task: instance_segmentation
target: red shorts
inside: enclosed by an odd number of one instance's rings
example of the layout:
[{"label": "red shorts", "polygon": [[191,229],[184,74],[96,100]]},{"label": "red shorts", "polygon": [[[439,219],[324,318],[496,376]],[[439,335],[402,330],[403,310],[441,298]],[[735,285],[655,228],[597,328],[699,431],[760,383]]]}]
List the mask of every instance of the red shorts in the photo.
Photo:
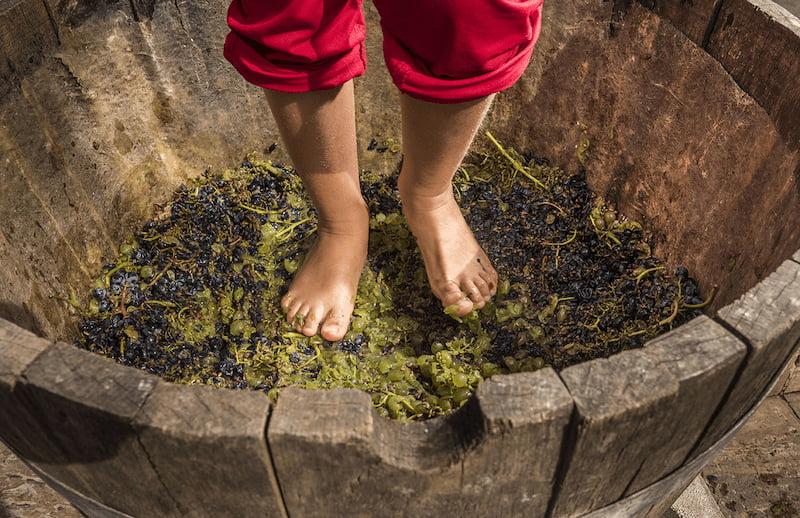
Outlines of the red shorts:
[{"label": "red shorts", "polygon": [[[385,61],[395,83],[402,92],[419,99],[441,103],[458,103],[478,99],[513,86],[527,67],[540,31],[542,0],[373,0],[381,16]],[[365,26],[360,0],[233,0],[228,12],[228,21],[231,31],[225,42],[224,55],[247,81],[266,89],[297,93],[336,87],[363,73],[366,67]]]}]

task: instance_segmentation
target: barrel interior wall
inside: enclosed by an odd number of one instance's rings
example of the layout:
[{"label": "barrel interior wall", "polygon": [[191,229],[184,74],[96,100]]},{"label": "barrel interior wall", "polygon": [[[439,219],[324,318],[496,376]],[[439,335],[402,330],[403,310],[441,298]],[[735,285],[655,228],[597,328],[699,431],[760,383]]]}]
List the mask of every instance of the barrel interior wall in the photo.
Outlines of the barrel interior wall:
[{"label": "barrel interior wall", "polygon": [[584,160],[592,186],[616,203],[623,213],[655,230],[656,252],[674,266],[685,264],[707,286],[720,286],[713,310],[728,304],[775,269],[800,246],[800,180],[796,173],[800,165],[800,145],[778,131],[768,112],[738,86],[721,65],[672,25],[633,1],[615,35],[608,37],[609,6],[597,6],[594,13],[587,7],[595,2],[585,2],[580,16],[559,5],[559,11],[573,20],[555,19],[551,35],[544,34],[539,56],[547,62],[535,89],[528,79],[500,98],[490,126],[518,147],[545,152],[546,156],[571,169],[581,166],[576,158],[577,146],[589,144]]},{"label": "barrel interior wall", "polygon": [[[76,333],[65,300],[69,286],[84,286],[122,239],[161,203],[178,184],[207,168],[222,169],[280,139],[261,92],[243,82],[220,56],[225,33],[225,0],[191,2],[47,2],[48,9],[30,9],[26,24],[34,34],[24,41],[40,55],[40,64],[22,63],[24,52],[12,51],[8,37],[0,40],[11,65],[8,85],[0,96],[0,190],[0,220],[0,316],[51,338],[67,338]],[[618,204],[626,214],[657,229],[658,250],[672,265],[685,264],[707,285],[720,284],[719,306],[731,301],[780,264],[800,243],[800,190],[794,175],[800,156],[786,145],[765,111],[738,88],[724,69],[670,24],[633,2],[616,35],[608,35],[613,3],[596,0],[570,0],[546,5],[544,28],[535,57],[526,75],[513,89],[498,97],[487,125],[508,145],[535,151],[570,169],[579,167],[575,147],[584,141],[590,144],[584,160],[592,184]],[[400,156],[365,151],[370,138],[399,138],[397,96],[383,67],[378,17],[371,3],[367,8],[369,72],[357,81],[359,136],[363,168],[387,172],[394,171]],[[1,15],[24,2],[0,2],[0,33],[10,34],[16,17]],[[271,158],[286,160],[280,145]]]}]

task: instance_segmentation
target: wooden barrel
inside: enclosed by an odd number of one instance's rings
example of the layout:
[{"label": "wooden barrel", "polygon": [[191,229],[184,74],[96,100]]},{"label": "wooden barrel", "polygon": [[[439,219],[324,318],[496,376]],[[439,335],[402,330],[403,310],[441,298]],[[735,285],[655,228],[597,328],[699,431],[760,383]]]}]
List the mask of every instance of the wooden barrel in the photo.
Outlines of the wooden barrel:
[{"label": "wooden barrel", "polygon": [[[278,138],[263,98],[236,75],[221,58],[226,2],[0,0],[0,367],[0,439],[89,516],[659,516],[752,411],[796,353],[800,339],[800,199],[800,21],[767,0],[630,2],[563,0],[546,4],[544,29],[534,62],[518,85],[498,97],[487,124],[505,143],[547,156],[566,168],[586,166],[591,184],[630,216],[665,232],[654,236],[657,251],[672,266],[684,264],[720,292],[710,312],[636,350],[566,368],[494,377],[482,383],[468,404],[452,415],[407,425],[379,417],[365,393],[351,390],[313,391],[285,389],[275,406],[262,393],[175,385],[68,345],[76,331],[64,297],[70,286],[84,285],[121,239],[182,181],[208,167],[224,167]],[[400,157],[366,151],[370,138],[398,138],[397,96],[381,65],[376,13],[368,6],[370,72],[357,82],[360,151],[364,168],[390,172]],[[575,145],[583,140],[591,143],[585,164],[575,163]]]}]

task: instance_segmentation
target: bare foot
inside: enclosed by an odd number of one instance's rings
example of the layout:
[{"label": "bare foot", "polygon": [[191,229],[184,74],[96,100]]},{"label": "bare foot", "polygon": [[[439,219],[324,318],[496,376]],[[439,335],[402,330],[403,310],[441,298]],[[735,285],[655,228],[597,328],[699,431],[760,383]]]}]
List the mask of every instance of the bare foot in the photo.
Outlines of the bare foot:
[{"label": "bare foot", "polygon": [[498,277],[487,256],[478,243],[466,222],[450,188],[438,195],[422,194],[400,181],[400,190],[404,214],[421,250],[430,286],[445,308],[456,304],[456,315],[465,316],[475,309],[480,309],[495,295],[498,281]]},{"label": "bare foot", "polygon": [[331,341],[341,340],[348,330],[360,276],[366,260],[368,237],[368,213],[365,205],[362,211],[363,215],[362,222],[329,226],[320,225],[316,242],[293,280],[287,293],[280,302],[289,322],[295,324],[295,329],[307,336],[313,336],[318,333],[325,339]]}]

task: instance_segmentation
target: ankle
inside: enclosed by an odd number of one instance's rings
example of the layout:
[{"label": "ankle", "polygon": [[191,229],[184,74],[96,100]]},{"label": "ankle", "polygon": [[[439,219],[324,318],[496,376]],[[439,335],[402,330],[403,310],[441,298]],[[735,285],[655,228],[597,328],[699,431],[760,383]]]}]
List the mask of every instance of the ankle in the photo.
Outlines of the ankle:
[{"label": "ankle", "polygon": [[398,186],[403,212],[430,212],[455,203],[455,198],[452,189],[452,185],[448,185],[445,189],[433,189],[414,185],[402,187]]},{"label": "ankle", "polygon": [[334,236],[359,236],[368,234],[369,228],[369,210],[367,205],[362,196],[358,198],[342,204],[338,210],[332,211],[328,211],[324,214],[318,212],[318,233]]}]

